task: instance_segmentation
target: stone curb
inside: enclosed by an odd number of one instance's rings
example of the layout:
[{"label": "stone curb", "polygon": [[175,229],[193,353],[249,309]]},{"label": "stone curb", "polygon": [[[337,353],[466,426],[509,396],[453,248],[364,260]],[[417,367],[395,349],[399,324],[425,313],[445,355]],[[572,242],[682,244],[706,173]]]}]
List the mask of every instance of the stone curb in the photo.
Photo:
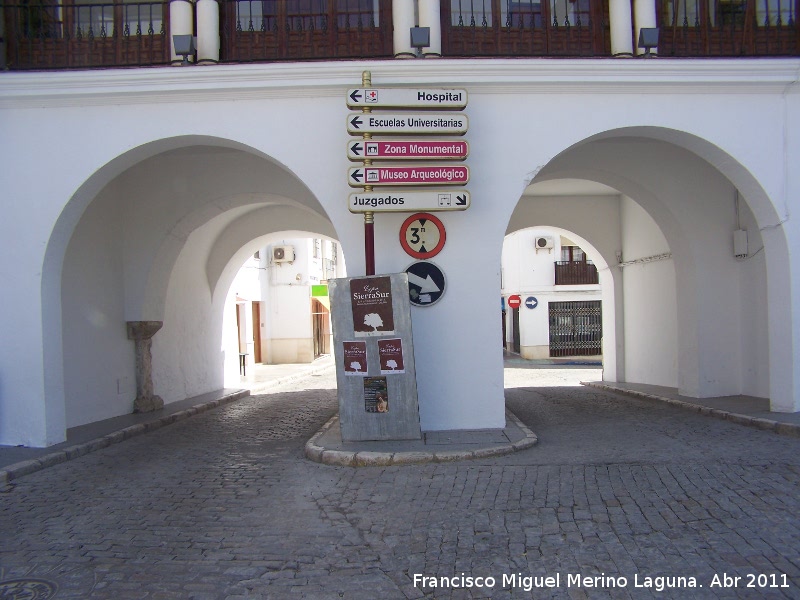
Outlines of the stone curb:
[{"label": "stone curb", "polygon": [[185,419],[251,395],[249,390],[240,390],[217,399],[146,422],[135,424],[94,439],[78,444],[32,459],[9,465],[0,470],[0,485],[6,485],[13,480],[54,465],[71,460],[95,451],[162,427]]},{"label": "stone curb", "polygon": [[800,437],[800,425],[780,422],[774,420],[742,414],[700,405],[680,400],[617,387],[612,385],[595,382],[580,382],[585,386],[643,399],[658,401],[696,413],[729,421],[735,423],[791,437]]},{"label": "stone curb", "polygon": [[538,441],[537,436],[510,411],[506,411],[506,417],[514,422],[524,433],[525,437],[513,443],[481,448],[474,450],[453,451],[435,450],[387,452],[330,450],[318,445],[319,439],[338,422],[339,416],[335,415],[316,433],[308,441],[305,446],[305,455],[309,460],[328,465],[353,467],[376,466],[393,466],[430,463],[442,463],[507,455],[534,446]]}]

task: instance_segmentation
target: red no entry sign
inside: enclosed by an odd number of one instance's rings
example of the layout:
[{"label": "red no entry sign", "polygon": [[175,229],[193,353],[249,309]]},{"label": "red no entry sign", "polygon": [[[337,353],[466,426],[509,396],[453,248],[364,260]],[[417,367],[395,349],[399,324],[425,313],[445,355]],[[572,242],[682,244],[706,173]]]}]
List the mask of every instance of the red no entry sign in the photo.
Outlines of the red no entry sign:
[{"label": "red no entry sign", "polygon": [[508,297],[507,302],[508,306],[513,309],[519,308],[521,304],[521,297],[515,294]]}]

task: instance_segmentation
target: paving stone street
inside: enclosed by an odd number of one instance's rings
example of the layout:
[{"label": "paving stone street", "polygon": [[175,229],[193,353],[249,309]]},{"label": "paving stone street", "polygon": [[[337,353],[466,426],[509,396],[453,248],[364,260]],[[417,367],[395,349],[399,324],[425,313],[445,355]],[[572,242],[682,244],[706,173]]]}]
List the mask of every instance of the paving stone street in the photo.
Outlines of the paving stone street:
[{"label": "paving stone street", "polygon": [[306,377],[12,481],[0,495],[0,597],[73,599],[371,599],[442,598],[800,598],[800,439],[762,431],[653,402],[615,395],[577,384],[601,378],[597,368],[506,368],[506,406],[540,438],[536,446],[507,456],[449,463],[355,468],[318,464],[303,457],[304,444],[337,410],[334,370]]}]

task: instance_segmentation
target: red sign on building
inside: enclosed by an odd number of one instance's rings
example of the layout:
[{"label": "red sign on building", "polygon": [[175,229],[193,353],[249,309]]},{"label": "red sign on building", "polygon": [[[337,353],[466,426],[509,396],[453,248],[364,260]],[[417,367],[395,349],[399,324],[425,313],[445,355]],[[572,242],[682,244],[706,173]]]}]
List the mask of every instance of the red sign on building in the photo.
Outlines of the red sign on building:
[{"label": "red sign on building", "polygon": [[371,167],[353,168],[349,170],[348,182],[350,186],[355,187],[370,185],[388,185],[395,186],[418,185],[465,185],[469,180],[469,169],[465,166],[421,166],[419,167]]},{"label": "red sign on building", "polygon": [[508,306],[513,309],[519,308],[521,304],[521,297],[515,294],[508,297],[507,302]]}]

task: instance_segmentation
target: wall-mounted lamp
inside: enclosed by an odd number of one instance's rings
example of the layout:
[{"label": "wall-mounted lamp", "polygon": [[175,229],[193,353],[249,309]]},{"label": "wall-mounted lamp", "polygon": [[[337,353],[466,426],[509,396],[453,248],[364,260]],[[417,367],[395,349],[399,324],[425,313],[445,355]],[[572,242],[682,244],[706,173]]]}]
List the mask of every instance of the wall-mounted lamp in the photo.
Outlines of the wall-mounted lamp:
[{"label": "wall-mounted lamp", "polygon": [[638,48],[644,48],[645,52],[643,56],[646,58],[652,58],[651,49],[658,46],[659,36],[659,28],[641,28],[639,33]]},{"label": "wall-mounted lamp", "polygon": [[186,34],[188,35],[173,35],[173,43],[176,55],[184,57],[181,64],[183,66],[189,65],[189,56],[195,54],[196,50],[196,37]]},{"label": "wall-mounted lamp", "polygon": [[430,27],[412,27],[410,30],[410,38],[411,46],[417,50],[417,57],[422,57],[422,49],[430,46]]}]

